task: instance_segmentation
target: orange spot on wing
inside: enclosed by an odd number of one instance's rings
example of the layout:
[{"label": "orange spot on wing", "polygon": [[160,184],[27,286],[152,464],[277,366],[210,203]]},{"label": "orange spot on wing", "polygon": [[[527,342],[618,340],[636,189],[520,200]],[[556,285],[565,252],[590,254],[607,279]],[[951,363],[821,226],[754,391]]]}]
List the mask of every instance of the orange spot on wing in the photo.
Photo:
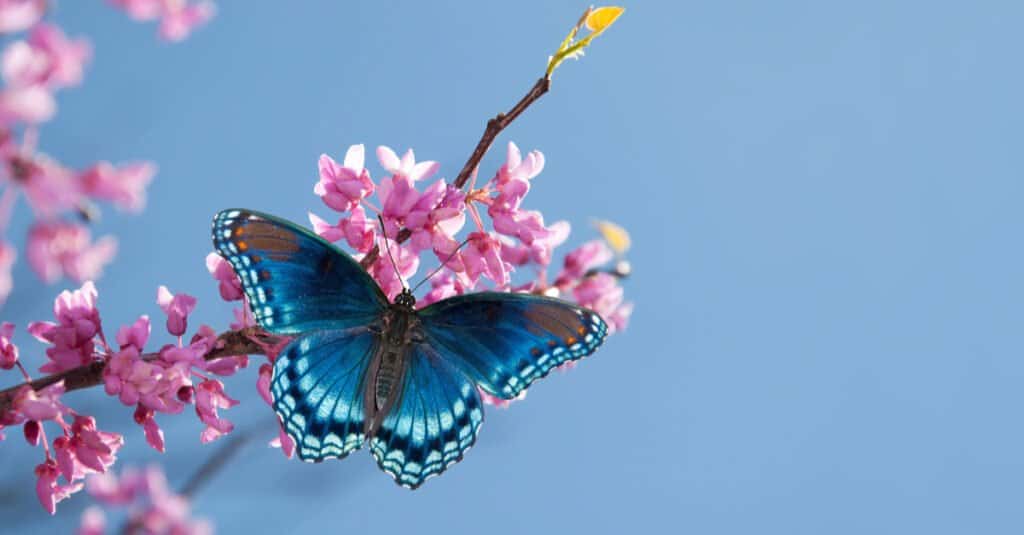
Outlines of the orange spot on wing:
[{"label": "orange spot on wing", "polygon": [[267,280],[271,278],[271,273],[267,270],[260,270],[259,275],[261,280]]},{"label": "orange spot on wing", "polygon": [[586,327],[582,326],[580,326],[579,328],[578,326],[577,333],[581,336],[582,336],[586,334]]},{"label": "orange spot on wing", "polygon": [[535,347],[531,349],[531,355],[535,357],[539,357],[542,353],[542,349],[538,348]]},{"label": "orange spot on wing", "polygon": [[574,336],[569,336],[569,337],[565,339],[566,345],[571,345],[576,344],[577,340]]},{"label": "orange spot on wing", "polygon": [[244,241],[237,241],[236,243],[236,247],[241,251],[246,251],[248,248],[248,244]]},{"label": "orange spot on wing", "polygon": [[258,255],[254,255],[256,254],[250,256],[250,258],[251,262],[256,263],[261,262],[262,260],[262,258]]},{"label": "orange spot on wing", "polygon": [[548,341],[548,346],[553,348],[557,346],[558,344],[559,343],[555,340],[553,339]]},{"label": "orange spot on wing", "polygon": [[234,236],[239,237],[237,236],[242,236],[244,233],[244,227],[239,226],[234,229]]}]

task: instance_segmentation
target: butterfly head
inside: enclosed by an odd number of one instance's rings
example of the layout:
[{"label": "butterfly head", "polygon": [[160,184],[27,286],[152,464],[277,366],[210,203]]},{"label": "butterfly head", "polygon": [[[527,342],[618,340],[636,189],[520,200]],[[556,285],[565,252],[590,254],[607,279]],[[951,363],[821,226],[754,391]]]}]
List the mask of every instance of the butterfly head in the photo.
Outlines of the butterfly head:
[{"label": "butterfly head", "polygon": [[408,288],[403,288],[403,290],[396,296],[394,300],[394,304],[407,308],[411,310],[414,309],[416,301],[415,297],[412,293]]}]

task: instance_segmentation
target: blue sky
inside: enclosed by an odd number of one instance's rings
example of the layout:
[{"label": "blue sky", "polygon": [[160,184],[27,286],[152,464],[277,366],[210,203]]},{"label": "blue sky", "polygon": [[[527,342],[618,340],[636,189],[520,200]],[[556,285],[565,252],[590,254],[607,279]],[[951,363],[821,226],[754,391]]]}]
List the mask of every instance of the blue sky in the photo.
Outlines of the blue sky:
[{"label": "blue sky", "polygon": [[[288,461],[258,442],[250,445],[198,497],[197,509],[227,533],[270,530],[459,533],[583,532],[760,533],[1020,533],[1024,474],[1024,435],[1018,422],[1024,399],[1022,252],[1021,70],[1020,3],[870,2],[847,4],[781,0],[774,2],[636,2],[582,60],[561,67],[548,94],[498,140],[545,152],[547,164],[527,201],[549,218],[573,222],[573,244],[594,236],[586,224],[593,216],[617,221],[632,232],[634,276],[625,285],[637,308],[630,329],[573,372],[545,380],[509,410],[491,410],[477,446],[461,464],[414,494],[394,486],[365,453],[315,466]],[[108,330],[146,313],[156,317],[155,290],[159,283],[200,297],[196,320],[224,327],[228,314],[204,268],[211,214],[227,206],[247,206],[304,222],[308,209],[322,210],[312,191],[319,153],[341,157],[350,143],[383,144],[441,162],[443,176],[456,175],[490,116],[514,103],[542,73],[546,59],[585,4],[538,2],[379,2],[350,7],[340,2],[221,2],[219,17],[184,44],[170,45],[101,2],[61,2],[55,18],[71,32],[92,37],[96,56],[82,87],[61,93],[59,116],[41,131],[44,149],[69,164],[149,158],[161,165],[148,208],[140,217],[107,212],[97,229],[119,235],[122,253],[97,285]],[[213,450],[198,443],[199,427],[191,416],[164,418],[169,453],[152,454],[124,408],[94,390],[68,396],[73,405],[127,436],[121,463],[164,462],[177,485]],[[50,520],[33,500],[31,470],[39,456],[12,435],[3,446],[1,511],[7,527],[47,532],[73,525],[88,499],[76,495]],[[48,316],[54,294],[70,282],[42,289],[21,264],[4,316],[20,325]],[[228,384],[243,405],[228,414],[242,428],[260,427],[270,415],[253,388],[255,367]],[[500,149],[484,160],[483,172],[493,172],[503,156]],[[22,236],[29,216],[22,205],[12,230]],[[40,349],[23,336],[25,359]]]}]

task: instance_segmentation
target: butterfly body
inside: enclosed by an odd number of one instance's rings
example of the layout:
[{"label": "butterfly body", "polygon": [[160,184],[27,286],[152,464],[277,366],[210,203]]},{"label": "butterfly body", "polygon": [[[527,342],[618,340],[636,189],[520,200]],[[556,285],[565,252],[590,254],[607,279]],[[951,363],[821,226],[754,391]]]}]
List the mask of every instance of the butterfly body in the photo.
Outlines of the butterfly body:
[{"label": "butterfly body", "polygon": [[602,342],[607,330],[604,321],[591,311],[558,299],[525,294],[485,292],[455,296],[416,310],[414,296],[406,289],[390,303],[379,287],[353,259],[318,236],[285,220],[246,209],[220,211],[213,220],[213,246],[235,268],[255,319],[267,332],[295,337],[276,357],[271,385],[274,409],[301,459],[316,462],[330,458],[342,458],[366,444],[380,467],[402,485],[413,489],[459,460],[474,443],[483,421],[482,403],[478,390],[502,399],[513,399],[557,366],[590,355]]}]

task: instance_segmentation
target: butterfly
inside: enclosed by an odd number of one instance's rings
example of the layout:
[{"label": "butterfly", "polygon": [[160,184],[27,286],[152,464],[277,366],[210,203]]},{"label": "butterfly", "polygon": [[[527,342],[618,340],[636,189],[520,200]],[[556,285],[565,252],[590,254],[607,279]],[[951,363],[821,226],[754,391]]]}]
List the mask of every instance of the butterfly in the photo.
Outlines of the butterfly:
[{"label": "butterfly", "polygon": [[450,297],[417,310],[414,295],[406,288],[390,303],[380,287],[354,259],[319,236],[286,220],[242,208],[220,211],[213,220],[213,242],[217,251],[234,267],[257,324],[270,333],[294,337],[276,356],[271,384],[274,409],[302,460],[314,462],[344,457],[366,444],[379,466],[402,486],[414,489],[462,459],[475,442],[484,418],[479,390],[502,399],[512,400],[557,366],[589,356],[602,342],[608,327],[598,314],[563,300],[529,294],[485,292]]}]

